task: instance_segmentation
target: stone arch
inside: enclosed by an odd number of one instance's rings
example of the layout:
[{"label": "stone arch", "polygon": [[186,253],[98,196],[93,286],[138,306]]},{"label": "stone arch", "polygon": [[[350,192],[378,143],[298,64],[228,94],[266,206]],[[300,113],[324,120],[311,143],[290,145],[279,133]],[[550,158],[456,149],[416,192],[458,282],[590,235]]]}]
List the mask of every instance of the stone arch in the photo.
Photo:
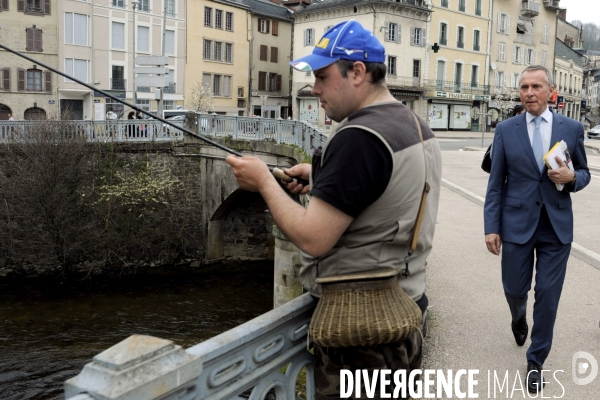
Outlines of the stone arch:
[{"label": "stone arch", "polygon": [[24,119],[27,120],[45,120],[46,118],[46,112],[42,108],[36,107],[33,107],[26,109],[24,113]]},{"label": "stone arch", "polygon": [[246,191],[238,188],[231,193],[219,206],[208,221],[208,231],[205,263],[215,262],[228,256],[249,259],[272,258],[274,253],[274,238],[272,232],[272,221],[265,202],[260,194]]},{"label": "stone arch", "polygon": [[0,121],[7,120],[8,120],[8,114],[11,113],[14,119],[14,115],[11,109],[11,108],[4,104],[0,103]]}]

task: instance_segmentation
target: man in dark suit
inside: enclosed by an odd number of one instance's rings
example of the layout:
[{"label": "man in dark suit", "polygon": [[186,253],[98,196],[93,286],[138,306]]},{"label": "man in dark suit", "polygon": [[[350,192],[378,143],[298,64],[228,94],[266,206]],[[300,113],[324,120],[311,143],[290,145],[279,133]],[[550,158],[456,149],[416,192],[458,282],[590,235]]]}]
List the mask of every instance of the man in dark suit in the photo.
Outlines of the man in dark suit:
[{"label": "man in dark suit", "polygon": [[[512,316],[511,326],[517,345],[521,346],[525,343],[528,332],[526,317],[527,294],[531,287],[535,259],[536,280],[531,344],[527,352],[527,384],[529,392],[538,392],[544,384],[541,374],[542,366],[551,349],[554,325],[573,237],[573,214],[570,193],[583,189],[589,182],[590,178],[584,146],[584,133],[582,124],[572,119],[551,112],[548,107],[548,100],[554,91],[552,75],[546,68],[539,66],[529,66],[522,72],[520,79],[520,98],[527,112],[500,123],[496,128],[493,146],[494,150],[484,209],[485,240],[488,250],[498,256],[502,246],[502,280],[505,294]],[[543,157],[555,143],[564,140],[571,155],[574,171],[570,170],[561,160],[559,169],[550,170],[544,165]],[[564,188],[559,191],[555,184],[564,184]]]}]

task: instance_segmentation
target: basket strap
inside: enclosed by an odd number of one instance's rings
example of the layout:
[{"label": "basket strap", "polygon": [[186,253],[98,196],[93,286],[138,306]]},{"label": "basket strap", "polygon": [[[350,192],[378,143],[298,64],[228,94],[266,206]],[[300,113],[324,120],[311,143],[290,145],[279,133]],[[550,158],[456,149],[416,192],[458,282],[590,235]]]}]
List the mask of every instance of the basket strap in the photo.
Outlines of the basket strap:
[{"label": "basket strap", "polygon": [[416,114],[412,113],[416,124],[423,150],[425,167],[425,181],[418,212],[413,231],[410,243],[410,246],[408,254],[405,258],[405,267],[404,276],[407,277],[410,275],[409,264],[413,253],[416,248],[420,229],[425,208],[427,195],[430,190],[430,186],[428,182],[428,169],[425,149],[421,126]]}]

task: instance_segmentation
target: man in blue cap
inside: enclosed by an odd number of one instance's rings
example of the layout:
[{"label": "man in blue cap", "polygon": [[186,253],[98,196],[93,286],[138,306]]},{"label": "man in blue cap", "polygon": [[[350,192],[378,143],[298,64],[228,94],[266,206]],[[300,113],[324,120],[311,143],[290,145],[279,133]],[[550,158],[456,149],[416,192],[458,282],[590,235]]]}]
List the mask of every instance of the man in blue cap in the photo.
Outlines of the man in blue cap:
[{"label": "man in blue cap", "polygon": [[[310,180],[310,187],[289,182],[287,189],[293,193],[312,193],[307,209],[295,203],[271,176],[266,165],[255,157],[227,158],[241,188],[260,192],[267,204],[277,225],[303,251],[303,264],[300,275],[304,288],[316,297],[321,296],[321,286],[315,282],[316,278],[374,271],[383,268],[391,268],[405,272],[405,260],[418,211],[424,183],[427,178],[431,187],[426,204],[417,246],[410,262],[410,275],[401,274],[400,286],[417,304],[424,314],[427,307],[425,292],[425,271],[426,259],[431,249],[439,198],[441,174],[441,159],[439,146],[431,130],[409,109],[393,98],[386,85],[385,49],[373,34],[353,20],[340,23],[329,30],[317,44],[312,54],[290,62],[293,67],[302,71],[313,71],[315,78],[312,93],[317,96],[328,117],[339,123],[320,154],[316,151],[311,164],[299,164],[285,171],[290,175]],[[316,399],[340,399],[340,370],[406,370],[420,369],[422,357],[422,332],[415,328],[406,340],[367,347],[348,347],[328,348],[315,345],[315,365]],[[422,131],[422,144],[417,123]]]}]

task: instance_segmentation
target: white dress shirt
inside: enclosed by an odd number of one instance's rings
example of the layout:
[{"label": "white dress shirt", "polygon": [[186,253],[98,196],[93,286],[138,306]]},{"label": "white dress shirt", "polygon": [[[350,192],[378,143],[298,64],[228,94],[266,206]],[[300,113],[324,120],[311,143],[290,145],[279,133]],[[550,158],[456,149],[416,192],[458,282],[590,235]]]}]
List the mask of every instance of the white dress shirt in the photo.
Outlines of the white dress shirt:
[{"label": "white dress shirt", "polygon": [[[543,147],[545,155],[549,151],[552,132],[553,114],[547,107],[546,110],[541,114],[542,120],[540,126]],[[529,137],[530,144],[533,145],[533,137],[535,129],[535,122],[534,120],[535,116],[526,111],[527,128]]]}]

